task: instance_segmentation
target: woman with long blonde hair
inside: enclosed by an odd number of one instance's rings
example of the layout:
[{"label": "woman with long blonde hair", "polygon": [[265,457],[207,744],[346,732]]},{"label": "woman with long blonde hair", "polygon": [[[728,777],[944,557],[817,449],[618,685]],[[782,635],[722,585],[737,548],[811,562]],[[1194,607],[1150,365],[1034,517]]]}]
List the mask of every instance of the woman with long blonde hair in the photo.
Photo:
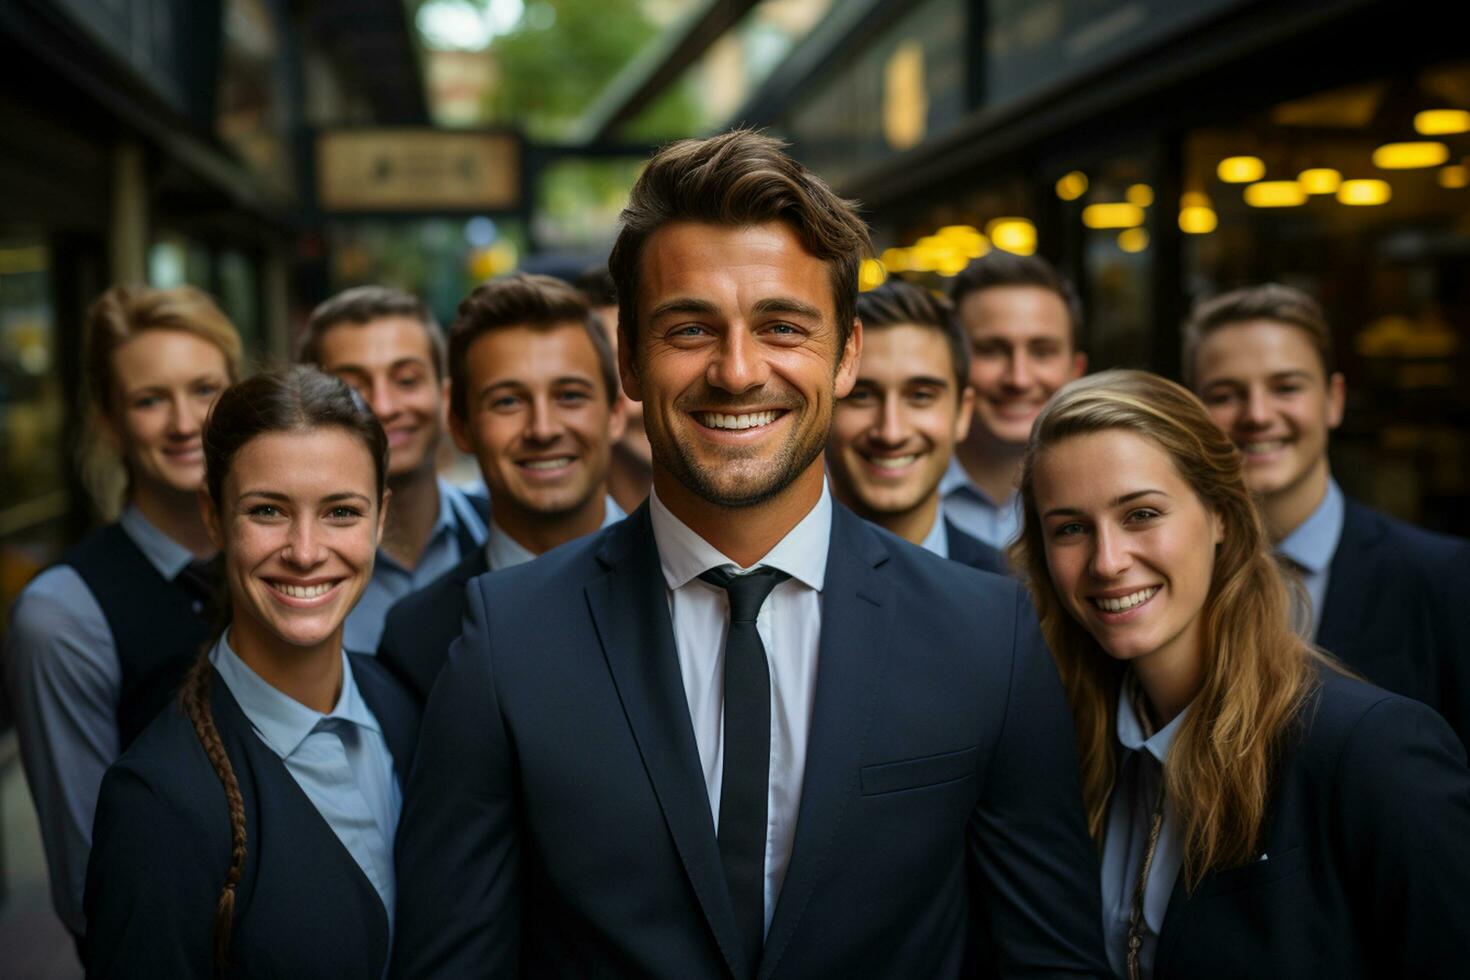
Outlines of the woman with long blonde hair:
[{"label": "woman with long blonde hair", "polygon": [[207,635],[212,578],[208,561],[214,552],[194,498],[204,478],[202,425],[217,396],[241,374],[241,342],[234,326],[211,297],[189,286],[160,289],[139,285],[117,285],[104,292],[88,311],[83,347],[84,424],[79,464],[96,512],[108,523],[86,536],[27,586],[15,603],[5,649],[7,681],[27,777],[38,812],[56,911],[77,938],[85,933],[82,893],[98,790],[104,771],[172,697]]},{"label": "woman with long blonde hair", "polygon": [[1089,828],[1101,851],[1104,927],[1112,969],[1126,977],[1459,976],[1470,941],[1470,775],[1461,743],[1429,708],[1352,679],[1299,639],[1290,626],[1288,593],[1241,475],[1238,452],[1186,389],[1143,371],[1109,371],[1076,381],[1060,391],[1036,421],[1021,477],[1024,529],[1010,556],[1025,573],[1075,717]]}]

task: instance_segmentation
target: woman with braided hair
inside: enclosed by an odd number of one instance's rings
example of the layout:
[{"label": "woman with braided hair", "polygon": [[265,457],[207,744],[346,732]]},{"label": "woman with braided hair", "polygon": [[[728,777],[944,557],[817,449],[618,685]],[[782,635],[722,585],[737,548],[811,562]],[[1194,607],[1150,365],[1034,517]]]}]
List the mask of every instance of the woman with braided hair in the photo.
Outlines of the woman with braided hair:
[{"label": "woman with braided hair", "polygon": [[419,718],[413,701],[374,659],[342,649],[343,623],[369,580],[385,516],[387,440],[381,427],[345,384],[305,367],[256,376],[225,391],[204,428],[206,475],[199,502],[210,536],[221,552],[226,584],[226,625],[189,671],[176,706],[164,711],[105,775],[100,796],[84,898],[88,929],[84,950],[88,977],[381,977],[388,958],[395,893],[392,846]]}]

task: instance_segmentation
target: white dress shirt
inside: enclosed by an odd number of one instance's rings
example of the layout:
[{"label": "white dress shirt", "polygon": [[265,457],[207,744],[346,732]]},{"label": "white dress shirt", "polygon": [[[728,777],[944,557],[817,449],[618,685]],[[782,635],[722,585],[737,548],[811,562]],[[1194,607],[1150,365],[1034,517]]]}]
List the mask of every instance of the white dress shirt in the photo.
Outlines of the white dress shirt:
[{"label": "white dress shirt", "polygon": [[678,660],[715,826],[718,822],[723,764],[723,658],[729,619],[728,592],[697,577],[712,568],[742,573],[764,565],[786,572],[791,578],[777,585],[760,609],[756,626],[767,656],[771,686],[771,742],[765,858],[764,917],[768,930],[791,854],[800,806],[817,670],[824,580],[832,525],[832,502],[825,482],[819,501],[786,536],[750,568],[741,568],[674,516],[652,492],[650,516],[667,590]]},{"label": "white dress shirt", "polygon": [[[534,560],[538,555],[519,543],[500,527],[492,518],[489,528],[488,539],[485,546],[488,567],[492,572],[517,566]],[[601,527],[605,528],[624,519],[626,514],[611,496],[607,495],[605,499],[605,515]]]}]

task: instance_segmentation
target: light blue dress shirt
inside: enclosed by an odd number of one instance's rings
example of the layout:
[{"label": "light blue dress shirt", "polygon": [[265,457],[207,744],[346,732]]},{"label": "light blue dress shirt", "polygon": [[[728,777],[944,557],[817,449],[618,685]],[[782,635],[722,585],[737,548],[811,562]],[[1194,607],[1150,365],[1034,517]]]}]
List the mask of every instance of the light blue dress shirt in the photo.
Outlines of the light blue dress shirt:
[{"label": "light blue dress shirt", "polygon": [[273,687],[243,662],[229,646],[228,631],[213,647],[209,658],[262,742],[284,762],[286,768],[377,891],[385,907],[391,928],[395,905],[393,844],[403,799],[391,755],[379,723],[357,688],[349,659],[344,652],[342,689],[336,706],[326,715],[311,709]]},{"label": "light blue dress shirt", "polygon": [[459,528],[465,528],[477,547],[484,545],[487,538],[485,523],[469,501],[466,493],[441,478],[438,482],[441,509],[428,541],[414,569],[408,570],[380,548],[377,554],[372,577],[358,602],[346,620],[343,644],[345,649],[357,653],[376,654],[388,610],[401,598],[426,586],[456,566],[463,557],[459,544]]},{"label": "light blue dress shirt", "polygon": [[949,559],[945,508],[942,499],[936,511],[934,523],[920,546],[941,558]]},{"label": "light blue dress shirt", "polygon": [[[492,519],[489,530],[486,552],[489,570],[495,571],[516,566],[532,560],[538,556],[516,541],[500,528]],[[601,526],[605,528],[625,518],[626,514],[609,494],[605,499],[605,517]]]},{"label": "light blue dress shirt", "polygon": [[[1135,683],[1130,677],[1120,691],[1117,709],[1116,731],[1120,746],[1116,784],[1110,801],[1101,868],[1104,933],[1109,961],[1116,976],[1126,976],[1127,941],[1137,885],[1147,847],[1153,815],[1164,776],[1164,765],[1173,742],[1189,712],[1188,707],[1162,729],[1149,736],[1145,724],[1135,714],[1132,695]],[[1160,834],[1146,884],[1140,964],[1144,978],[1152,975],[1157,942],[1182,861],[1182,849],[1174,807],[1166,801]]]},{"label": "light blue dress shirt", "polygon": [[1323,499],[1306,520],[1280,542],[1277,551],[1298,568],[1310,602],[1309,616],[1301,617],[1305,637],[1310,640],[1316,637],[1320,626],[1322,610],[1329,583],[1330,567],[1342,534],[1345,515],[1344,497],[1338,485],[1329,478]]},{"label": "light blue dress shirt", "polygon": [[[82,901],[95,810],[103,774],[120,753],[117,712],[123,678],[113,633],[98,602],[75,568],[57,564],[38,575],[21,593],[13,607],[4,649],[5,686],[19,737],[22,763],[37,811],[56,913],[69,930],[78,935],[86,932]],[[195,557],[129,505],[118,518],[123,531],[165,579],[172,582]]]},{"label": "light blue dress shirt", "polygon": [[947,515],[959,529],[999,550],[1004,550],[1020,534],[1021,510],[1019,495],[1014,493],[1003,502],[996,503],[973,481],[957,457],[953,457],[947,470],[941,480],[940,488]]}]

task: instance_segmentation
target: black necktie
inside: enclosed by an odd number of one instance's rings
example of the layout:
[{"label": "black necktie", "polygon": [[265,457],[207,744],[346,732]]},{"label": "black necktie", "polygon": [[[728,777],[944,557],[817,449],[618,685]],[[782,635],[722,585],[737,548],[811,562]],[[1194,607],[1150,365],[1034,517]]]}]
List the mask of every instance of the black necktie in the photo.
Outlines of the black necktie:
[{"label": "black necktie", "polygon": [[764,568],[740,576],[718,569],[708,571],[699,578],[728,591],[731,621],[725,645],[723,725],[724,729],[724,758],[718,827],[718,841],[738,931],[746,955],[748,974],[754,977],[764,943],[764,873],[770,755],[770,682],[766,654],[755,624],[760,608],[774,587],[790,576],[776,569]]}]

